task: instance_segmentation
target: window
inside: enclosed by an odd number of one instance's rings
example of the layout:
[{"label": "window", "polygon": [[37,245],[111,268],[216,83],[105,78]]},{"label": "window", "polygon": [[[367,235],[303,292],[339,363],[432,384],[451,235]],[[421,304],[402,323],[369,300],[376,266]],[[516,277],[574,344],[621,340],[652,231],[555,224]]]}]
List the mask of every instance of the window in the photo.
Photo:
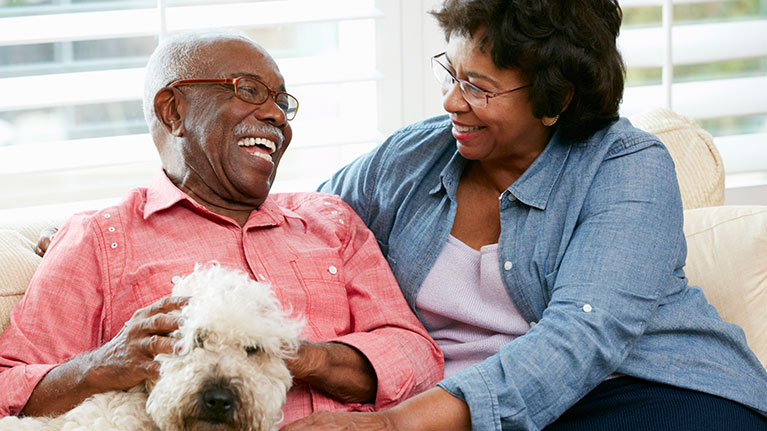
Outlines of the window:
[{"label": "window", "polygon": [[[274,55],[292,92],[301,102],[291,146],[280,166],[274,191],[310,190],[342,165],[371,148],[398,127],[442,112],[440,92],[431,74],[429,56],[444,50],[445,41],[428,11],[437,7],[442,0],[271,0],[267,1],[187,0],[0,0],[0,209],[119,197],[129,188],[147,183],[160,164],[139,109],[144,65],[158,38],[171,31],[228,26],[248,33]],[[663,105],[694,119],[712,134],[725,162],[727,195],[739,190],[754,190],[744,202],[767,205],[767,0],[674,0],[641,0],[621,0],[625,19],[619,41],[628,69],[622,116]]]},{"label": "window", "polygon": [[[767,205],[767,0],[672,0],[654,0],[619,0],[625,16],[618,42],[627,67],[626,88],[620,114],[627,116],[657,107],[666,107],[693,119],[711,134],[724,162],[726,177],[725,203],[747,203]],[[415,60],[443,51],[445,43],[434,21],[426,12],[440,4],[440,0],[420,0],[407,5],[399,1],[401,10],[387,11],[402,14],[402,39],[424,41],[419,45],[404,43],[399,47],[405,58],[402,64],[403,75],[407,77],[401,97],[413,99],[414,94],[421,94],[421,101],[413,109],[419,114],[406,116],[408,121],[442,113],[439,94],[425,60],[419,64]],[[413,25],[408,16],[422,16],[418,25]]]},{"label": "window", "polygon": [[675,0],[672,7],[671,0],[625,0],[621,2],[624,12],[624,21],[619,41],[627,66],[627,86],[621,111],[623,116],[661,105],[694,119],[713,136],[724,163],[726,174],[726,187],[731,190],[742,187],[760,187],[762,195],[760,203],[767,203],[767,0]]},{"label": "window", "polygon": [[0,0],[0,167],[0,209],[118,197],[131,187],[147,184],[160,165],[142,115],[143,68],[159,37],[178,30],[235,27],[263,45],[276,59],[291,92],[302,102],[298,117],[293,121],[294,139],[280,166],[275,190],[310,190],[342,165],[371,147],[382,139],[377,127],[377,83],[382,76],[376,70],[376,20],[382,16],[372,0],[290,0],[235,2],[231,1],[166,0],[153,1],[35,0]]}]

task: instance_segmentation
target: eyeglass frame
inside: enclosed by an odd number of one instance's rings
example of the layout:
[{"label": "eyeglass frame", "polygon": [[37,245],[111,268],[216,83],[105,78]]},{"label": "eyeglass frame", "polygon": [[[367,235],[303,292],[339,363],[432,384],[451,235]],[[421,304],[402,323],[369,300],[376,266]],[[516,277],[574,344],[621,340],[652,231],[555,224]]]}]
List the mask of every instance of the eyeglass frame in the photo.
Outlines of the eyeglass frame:
[{"label": "eyeglass frame", "polygon": [[[512,93],[531,86],[531,84],[527,84],[510,90],[499,92],[492,92],[484,90],[469,82],[468,81],[457,78],[454,73],[449,70],[448,67],[438,60],[439,57],[446,55],[446,52],[442,52],[431,57],[432,67],[433,73],[444,90],[444,84],[440,79],[438,72],[435,68],[434,63],[440,66],[453,80],[453,84],[458,83],[463,97],[465,101],[473,106],[482,108],[486,107],[490,99],[500,96]],[[467,86],[481,92],[485,97],[485,105],[474,103],[467,98]],[[475,103],[479,101],[473,99]]]},{"label": "eyeglass frame", "polygon": [[[189,85],[217,85],[222,84],[227,85],[231,85],[237,98],[247,103],[258,106],[263,104],[270,98],[275,102],[280,110],[285,114],[287,122],[293,120],[297,113],[299,103],[296,97],[284,91],[275,91],[262,81],[256,78],[249,76],[239,76],[232,78],[210,79],[184,79],[175,81],[167,85],[167,87],[175,88],[180,86]],[[268,92],[266,99],[259,103],[255,103],[247,100],[240,96],[238,89],[238,83],[244,79],[258,82],[266,88]],[[277,102],[277,96],[283,94],[295,101],[295,108],[292,112],[292,117],[288,111],[281,108]]]}]

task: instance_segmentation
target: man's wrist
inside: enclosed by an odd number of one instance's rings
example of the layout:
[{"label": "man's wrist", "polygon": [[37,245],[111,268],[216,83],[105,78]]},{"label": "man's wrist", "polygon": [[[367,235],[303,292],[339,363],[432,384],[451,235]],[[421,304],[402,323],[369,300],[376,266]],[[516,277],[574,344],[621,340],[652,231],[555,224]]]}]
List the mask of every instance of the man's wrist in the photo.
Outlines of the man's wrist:
[{"label": "man's wrist", "polygon": [[326,347],[323,343],[314,343],[303,340],[296,354],[296,357],[287,361],[288,367],[294,379],[299,380],[311,380],[320,376],[323,376],[328,363],[328,358],[329,354]]}]

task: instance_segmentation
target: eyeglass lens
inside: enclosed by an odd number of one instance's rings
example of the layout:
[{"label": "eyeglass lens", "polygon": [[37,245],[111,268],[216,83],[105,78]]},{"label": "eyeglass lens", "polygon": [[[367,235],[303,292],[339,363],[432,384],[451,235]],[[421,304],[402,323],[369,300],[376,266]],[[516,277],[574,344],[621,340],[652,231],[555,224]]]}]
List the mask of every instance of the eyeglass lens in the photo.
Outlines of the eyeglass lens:
[{"label": "eyeglass lens", "polygon": [[482,107],[487,106],[487,99],[484,91],[476,87],[467,81],[459,80],[438,60],[436,58],[432,58],[432,68],[434,73],[444,92],[448,92],[457,81],[459,83],[459,87],[466,101],[475,106]]},{"label": "eyeglass lens", "polygon": [[[270,89],[261,82],[245,77],[237,81],[237,96],[247,102],[255,104],[262,104],[268,99],[271,93]],[[274,98],[275,102],[286,114],[289,120],[293,119],[296,113],[298,104],[296,99],[286,93],[280,92],[276,92]]]}]

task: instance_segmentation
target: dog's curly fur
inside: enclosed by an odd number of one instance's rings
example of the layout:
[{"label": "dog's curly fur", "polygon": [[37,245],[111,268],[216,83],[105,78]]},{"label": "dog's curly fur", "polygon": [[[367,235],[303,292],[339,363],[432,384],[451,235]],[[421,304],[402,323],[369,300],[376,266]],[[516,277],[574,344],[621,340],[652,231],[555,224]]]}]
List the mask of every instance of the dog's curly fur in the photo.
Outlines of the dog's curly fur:
[{"label": "dog's curly fur", "polygon": [[[287,317],[268,285],[251,280],[246,273],[222,268],[216,262],[203,266],[197,266],[194,272],[181,280],[173,289],[174,295],[191,297],[188,305],[182,308],[183,323],[175,335],[183,339],[182,348],[172,355],[159,355],[154,359],[160,363],[160,379],[125,391],[114,391],[93,396],[72,410],[57,418],[26,418],[8,417],[0,420],[0,431],[55,430],[137,430],[190,431],[203,430],[240,431],[272,431],[282,419],[282,407],[291,384],[291,375],[283,361],[297,350],[303,321]],[[229,393],[227,414],[212,414],[210,407],[206,408],[205,393]]]}]

